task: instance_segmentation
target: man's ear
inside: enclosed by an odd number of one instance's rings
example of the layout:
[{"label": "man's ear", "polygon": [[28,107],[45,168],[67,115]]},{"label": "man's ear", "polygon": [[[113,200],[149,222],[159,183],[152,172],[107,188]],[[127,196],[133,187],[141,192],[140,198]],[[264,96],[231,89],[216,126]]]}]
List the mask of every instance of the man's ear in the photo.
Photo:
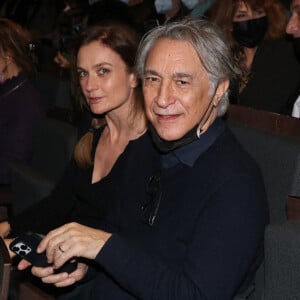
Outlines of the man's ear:
[{"label": "man's ear", "polygon": [[228,90],[229,86],[229,80],[227,79],[219,83],[217,88],[215,94],[213,101],[213,105],[216,107],[217,107],[220,101],[227,90]]}]

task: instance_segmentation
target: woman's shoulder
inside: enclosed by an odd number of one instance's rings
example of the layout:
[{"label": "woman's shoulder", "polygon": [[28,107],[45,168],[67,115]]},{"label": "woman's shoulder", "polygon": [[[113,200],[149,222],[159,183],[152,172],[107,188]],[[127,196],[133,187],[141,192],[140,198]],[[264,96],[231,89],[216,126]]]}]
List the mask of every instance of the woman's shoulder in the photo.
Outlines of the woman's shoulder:
[{"label": "woman's shoulder", "polygon": [[264,52],[269,55],[271,54],[275,55],[279,54],[282,57],[287,56],[291,56],[291,57],[295,56],[294,54],[293,43],[292,41],[288,39],[283,37],[284,38],[280,38],[271,40],[264,40],[259,47],[259,51],[257,52]]}]

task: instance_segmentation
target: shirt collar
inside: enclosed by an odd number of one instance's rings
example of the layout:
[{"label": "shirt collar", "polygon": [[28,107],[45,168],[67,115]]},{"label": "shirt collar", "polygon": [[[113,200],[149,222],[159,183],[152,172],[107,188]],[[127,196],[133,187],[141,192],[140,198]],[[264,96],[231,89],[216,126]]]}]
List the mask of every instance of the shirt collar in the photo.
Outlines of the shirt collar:
[{"label": "shirt collar", "polygon": [[182,163],[191,167],[192,167],[201,154],[205,152],[225,130],[225,124],[221,118],[217,118],[210,126],[206,132],[201,135],[199,139],[191,143],[176,149],[166,154],[161,154],[162,164],[163,168],[169,168],[174,166],[178,164],[178,163]]}]

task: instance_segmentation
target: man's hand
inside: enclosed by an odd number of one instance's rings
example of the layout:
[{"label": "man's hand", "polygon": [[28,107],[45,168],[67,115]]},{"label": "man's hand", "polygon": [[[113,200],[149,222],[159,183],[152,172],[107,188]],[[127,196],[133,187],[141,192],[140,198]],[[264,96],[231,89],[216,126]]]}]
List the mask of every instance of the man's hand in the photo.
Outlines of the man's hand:
[{"label": "man's hand", "polygon": [[41,242],[37,249],[38,254],[46,251],[46,253],[49,263],[53,263],[54,267],[58,269],[60,267],[65,263],[70,260],[77,257],[82,257],[93,260],[97,255],[111,235],[112,234],[96,229],[92,228],[73,222],[60,227],[48,233]]}]

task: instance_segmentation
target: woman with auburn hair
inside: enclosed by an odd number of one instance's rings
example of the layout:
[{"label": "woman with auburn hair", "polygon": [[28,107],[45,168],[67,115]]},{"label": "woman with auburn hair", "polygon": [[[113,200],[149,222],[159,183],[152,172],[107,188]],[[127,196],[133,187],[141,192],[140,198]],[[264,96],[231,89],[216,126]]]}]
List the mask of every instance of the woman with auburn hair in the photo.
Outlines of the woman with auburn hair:
[{"label": "woman with auburn hair", "polygon": [[5,237],[10,231],[10,237],[29,231],[45,234],[54,228],[71,221],[76,221],[89,226],[106,229],[115,232],[118,220],[118,199],[126,197],[131,198],[144,199],[148,198],[145,187],[158,161],[158,153],[154,148],[147,132],[147,124],[143,106],[143,99],[140,85],[134,70],[135,57],[140,38],[133,28],[117,22],[106,22],[86,29],[82,35],[74,54],[73,69],[73,80],[81,105],[87,107],[93,116],[89,130],[82,136],[75,148],[75,154],[60,181],[50,195],[18,215],[12,217],[7,221],[0,223],[0,234]]},{"label": "woman with auburn hair", "polygon": [[6,18],[0,18],[0,184],[10,184],[9,167],[8,165],[10,160],[30,161],[32,154],[32,130],[35,122],[44,116],[44,111],[40,96],[37,90],[32,83],[31,78],[35,70],[35,57],[30,48],[31,37],[29,32],[16,23]]},{"label": "woman with auburn hair", "polygon": [[213,5],[209,12],[209,19],[216,23],[223,31],[233,52],[234,58],[236,62],[242,70],[241,82],[233,84],[235,92],[231,94],[231,102],[237,104],[279,113],[285,113],[289,114],[297,93],[300,80],[300,65],[295,56],[290,42],[286,40],[285,29],[288,19],[288,15],[286,10],[282,3],[278,0],[217,0]]}]

